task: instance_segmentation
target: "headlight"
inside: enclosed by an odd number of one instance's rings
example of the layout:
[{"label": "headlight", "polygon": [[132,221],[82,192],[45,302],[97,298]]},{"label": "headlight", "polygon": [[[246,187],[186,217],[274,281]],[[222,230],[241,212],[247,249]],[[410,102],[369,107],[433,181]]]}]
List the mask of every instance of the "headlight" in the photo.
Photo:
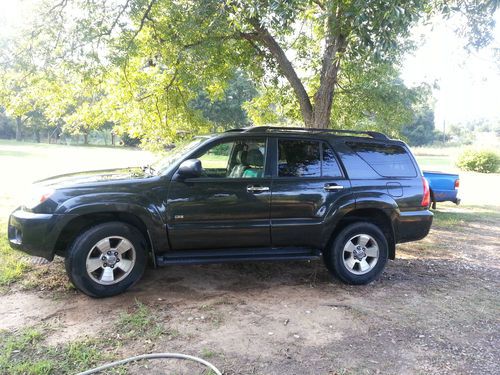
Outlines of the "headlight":
[{"label": "headlight", "polygon": [[55,190],[54,189],[37,187],[33,187],[30,191],[26,197],[24,201],[24,206],[29,209],[33,209],[34,208],[45,201],[53,194]]}]

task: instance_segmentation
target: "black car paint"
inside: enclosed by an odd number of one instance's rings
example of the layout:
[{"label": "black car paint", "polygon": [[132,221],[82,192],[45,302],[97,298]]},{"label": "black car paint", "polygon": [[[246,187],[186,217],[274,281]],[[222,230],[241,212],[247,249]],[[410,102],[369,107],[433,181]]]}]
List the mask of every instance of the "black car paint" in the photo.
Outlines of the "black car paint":
[{"label": "black car paint", "polygon": [[[311,248],[315,254],[325,248],[340,221],[347,215],[360,210],[376,210],[391,223],[391,234],[394,244],[423,238],[428,233],[432,220],[432,213],[420,205],[422,194],[421,172],[413,159],[418,174],[413,178],[382,178],[365,162],[346,146],[344,142],[359,139],[365,142],[387,142],[363,137],[297,134],[266,134],[260,135],[230,132],[209,138],[171,166],[160,176],[153,176],[138,168],[61,176],[39,182],[46,187],[55,189],[55,193],[47,200],[33,209],[19,208],[10,216],[8,236],[12,247],[52,260],[55,254],[64,255],[65,250],[78,231],[101,221],[119,219],[140,227],[154,255],[160,257],[185,251],[187,259],[192,249],[193,257],[200,256],[199,250],[227,249],[235,254],[246,249]],[[176,172],[182,161],[193,158],[217,143],[230,140],[267,137],[267,153],[264,175],[260,178],[181,178]],[[343,173],[342,178],[293,178],[277,176],[277,138],[312,139],[328,143],[335,152]],[[269,186],[269,192],[247,193],[248,185]],[[344,188],[331,193],[324,190],[326,184],[341,184]],[[403,142],[389,141],[407,148]]]}]

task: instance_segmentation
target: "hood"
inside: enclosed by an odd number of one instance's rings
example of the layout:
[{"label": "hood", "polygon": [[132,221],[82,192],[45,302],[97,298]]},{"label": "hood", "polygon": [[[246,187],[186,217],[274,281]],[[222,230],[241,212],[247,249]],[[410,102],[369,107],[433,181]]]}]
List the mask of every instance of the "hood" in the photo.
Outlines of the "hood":
[{"label": "hood", "polygon": [[138,167],[129,167],[131,168],[113,169],[88,171],[59,175],[33,182],[34,184],[54,189],[82,184],[91,184],[112,181],[139,179],[151,176],[144,168]]}]

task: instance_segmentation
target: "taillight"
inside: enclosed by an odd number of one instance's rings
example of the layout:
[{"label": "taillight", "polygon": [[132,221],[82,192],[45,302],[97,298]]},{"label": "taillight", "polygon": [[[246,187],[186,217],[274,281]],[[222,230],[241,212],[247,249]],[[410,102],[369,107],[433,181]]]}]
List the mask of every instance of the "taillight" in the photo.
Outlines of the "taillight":
[{"label": "taillight", "polygon": [[457,189],[459,188],[460,184],[460,180],[458,179],[456,179],[454,184],[454,188]]},{"label": "taillight", "polygon": [[428,207],[430,204],[430,190],[428,182],[425,177],[422,177],[423,189],[423,197],[421,202],[421,206],[424,207]]}]

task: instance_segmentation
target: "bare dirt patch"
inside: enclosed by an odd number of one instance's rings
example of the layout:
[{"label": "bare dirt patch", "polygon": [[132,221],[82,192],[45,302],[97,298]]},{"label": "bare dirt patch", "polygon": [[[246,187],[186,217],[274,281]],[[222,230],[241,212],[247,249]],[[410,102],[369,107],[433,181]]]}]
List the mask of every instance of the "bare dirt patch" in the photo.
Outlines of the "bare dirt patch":
[{"label": "bare dirt patch", "polygon": [[[493,374],[498,373],[498,360],[500,353],[500,295],[500,257],[498,242],[500,236],[497,219],[478,220],[448,224],[444,219],[424,241],[399,246],[396,260],[389,263],[381,279],[369,285],[357,287],[344,285],[331,279],[321,262],[308,262],[181,266],[148,271],[144,279],[127,294],[107,299],[91,299],[71,289],[28,291],[22,289],[0,296],[0,329],[12,330],[25,325],[47,324],[53,327],[46,340],[49,346],[85,337],[111,336],[120,342],[119,356],[161,351],[178,352],[203,356],[228,374],[370,374],[374,373],[393,374]],[[164,333],[154,337],[130,336],[119,323],[121,315],[134,309],[138,300],[148,307]],[[163,361],[131,365],[129,372],[133,374],[158,374],[167,371],[189,374],[202,373],[201,367]]]}]

